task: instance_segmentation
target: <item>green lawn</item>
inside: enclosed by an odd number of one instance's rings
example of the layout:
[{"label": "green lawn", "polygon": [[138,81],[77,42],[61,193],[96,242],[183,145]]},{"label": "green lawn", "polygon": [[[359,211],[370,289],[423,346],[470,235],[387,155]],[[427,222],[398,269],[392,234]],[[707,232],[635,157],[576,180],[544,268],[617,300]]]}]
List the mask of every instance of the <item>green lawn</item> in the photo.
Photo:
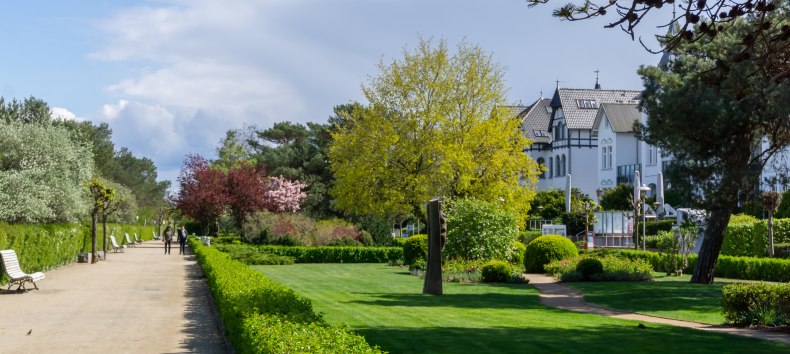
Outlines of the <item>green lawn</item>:
[{"label": "green lawn", "polygon": [[377,264],[297,264],[285,266],[258,266],[254,267],[312,300],[315,309],[323,313],[330,323],[345,324],[366,337],[369,342],[393,353],[554,353],[595,352],[618,353],[677,352],[714,353],[740,351],[757,351],[774,352],[789,351],[790,347],[771,342],[687,329],[649,324],[647,329],[639,329],[636,322],[575,313],[548,308],[539,304],[537,291],[531,285],[444,283],[444,296],[421,296],[422,279],[407,274],[406,270]]},{"label": "green lawn", "polygon": [[689,283],[690,275],[679,277],[666,276],[665,273],[655,273],[656,282],[573,282],[564,284],[574,287],[583,293],[587,302],[613,308],[662,317],[711,324],[720,324],[724,322],[724,318],[721,312],[721,291],[724,284],[733,280],[722,279],[711,285],[695,284]]}]

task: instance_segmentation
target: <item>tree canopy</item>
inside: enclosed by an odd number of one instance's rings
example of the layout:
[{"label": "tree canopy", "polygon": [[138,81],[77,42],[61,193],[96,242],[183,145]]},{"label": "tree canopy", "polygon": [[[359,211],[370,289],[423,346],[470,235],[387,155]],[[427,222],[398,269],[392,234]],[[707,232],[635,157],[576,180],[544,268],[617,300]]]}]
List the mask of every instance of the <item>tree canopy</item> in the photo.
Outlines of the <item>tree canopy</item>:
[{"label": "tree canopy", "polygon": [[[713,274],[729,218],[742,196],[750,194],[757,185],[759,173],[767,161],[778,152],[790,145],[790,80],[777,80],[790,62],[790,48],[787,37],[780,43],[773,37],[783,32],[766,33],[749,44],[754,55],[742,57],[745,46],[741,37],[762,25],[760,21],[739,20],[732,27],[714,38],[704,37],[694,43],[683,43],[674,50],[676,57],[667,68],[644,67],[639,70],[645,85],[641,107],[648,115],[647,124],[641,128],[644,140],[673,155],[675,160],[669,182],[673,187],[687,183],[695,192],[700,206],[710,211],[704,242],[692,281],[708,283],[713,281]],[[772,28],[790,28],[786,7],[773,12],[769,18]],[[768,142],[763,149],[759,148],[761,139]]]},{"label": "tree canopy", "polygon": [[494,203],[517,214],[521,223],[525,219],[534,190],[538,167],[523,151],[529,143],[519,131],[520,120],[506,107],[502,68],[493,62],[491,56],[477,46],[461,43],[452,54],[443,39],[435,45],[431,40],[422,39],[414,50],[403,49],[403,58],[386,65],[383,61],[379,64],[379,74],[363,86],[363,93],[370,104],[350,107],[351,113],[345,117],[345,125],[332,134],[334,140],[329,153],[331,168],[337,178],[333,191],[338,209],[357,215],[372,214],[392,216],[411,213],[423,219],[422,204],[434,197],[471,197]]}]

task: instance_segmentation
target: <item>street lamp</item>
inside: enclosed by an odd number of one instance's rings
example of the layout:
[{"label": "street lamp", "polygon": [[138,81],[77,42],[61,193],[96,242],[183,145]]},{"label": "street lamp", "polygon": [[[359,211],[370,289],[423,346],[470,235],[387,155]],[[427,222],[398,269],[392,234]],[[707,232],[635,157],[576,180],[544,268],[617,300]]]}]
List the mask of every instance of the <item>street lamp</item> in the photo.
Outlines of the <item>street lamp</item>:
[{"label": "street lamp", "polygon": [[643,184],[639,187],[640,195],[640,202],[641,200],[640,207],[641,219],[643,232],[642,239],[643,247],[643,251],[647,250],[646,249],[646,232],[645,205],[646,193],[652,189]]}]

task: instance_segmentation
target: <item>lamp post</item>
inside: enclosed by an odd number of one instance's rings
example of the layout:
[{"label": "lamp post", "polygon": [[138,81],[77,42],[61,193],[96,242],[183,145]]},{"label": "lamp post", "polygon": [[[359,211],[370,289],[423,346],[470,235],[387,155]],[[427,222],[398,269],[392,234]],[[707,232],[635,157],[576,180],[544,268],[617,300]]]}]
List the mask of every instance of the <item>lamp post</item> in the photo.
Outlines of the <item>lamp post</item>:
[{"label": "lamp post", "polygon": [[647,250],[646,249],[646,231],[645,206],[646,192],[652,190],[644,184],[639,187],[640,195],[640,207],[641,219],[643,232],[642,239],[643,247],[643,251]]}]

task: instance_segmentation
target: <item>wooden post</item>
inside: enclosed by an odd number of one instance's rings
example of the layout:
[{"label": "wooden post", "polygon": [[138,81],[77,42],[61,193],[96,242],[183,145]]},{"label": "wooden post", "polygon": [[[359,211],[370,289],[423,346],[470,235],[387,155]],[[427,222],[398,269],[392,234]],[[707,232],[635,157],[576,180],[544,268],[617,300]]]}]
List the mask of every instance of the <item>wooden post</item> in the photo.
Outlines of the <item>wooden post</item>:
[{"label": "wooden post", "polygon": [[446,223],[442,214],[440,200],[434,199],[428,202],[427,212],[428,220],[427,219],[428,235],[428,255],[426,271],[424,283],[423,294],[442,295],[442,264],[441,253],[444,247],[446,236]]}]

